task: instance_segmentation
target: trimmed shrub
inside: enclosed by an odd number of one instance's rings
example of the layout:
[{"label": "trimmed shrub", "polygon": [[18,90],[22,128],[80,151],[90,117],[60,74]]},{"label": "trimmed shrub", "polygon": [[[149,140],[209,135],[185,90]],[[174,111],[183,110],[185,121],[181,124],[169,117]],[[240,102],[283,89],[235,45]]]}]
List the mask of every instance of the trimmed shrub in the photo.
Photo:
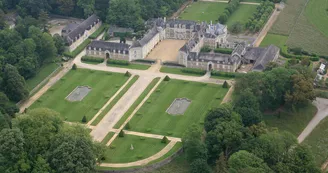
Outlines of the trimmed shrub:
[{"label": "trimmed shrub", "polygon": [[124,137],[125,135],[124,131],[122,130],[120,131],[118,136],[120,137]]},{"label": "trimmed shrub", "polygon": [[242,73],[237,73],[227,72],[215,71],[211,71],[211,75],[214,76],[226,77],[231,78],[235,78],[242,75]]},{"label": "trimmed shrub", "polygon": [[72,69],[72,70],[76,70],[77,68],[76,64],[73,64]]},{"label": "trimmed shrub", "polygon": [[224,88],[229,88],[230,87],[228,83],[226,82],[228,81],[225,81],[222,86]]},{"label": "trimmed shrub", "polygon": [[64,52],[64,56],[71,58],[75,58],[78,54],[82,52],[87,45],[91,43],[91,40],[90,39],[86,39],[83,43],[78,46],[74,51],[70,52]]},{"label": "trimmed shrub", "polygon": [[178,62],[165,61],[164,63],[163,61],[163,65],[167,66],[171,66],[182,67],[186,67],[184,65],[180,64],[176,63]]},{"label": "trimmed shrub", "polygon": [[201,48],[200,52],[210,52],[211,50],[212,49],[208,46],[205,46]]},{"label": "trimmed shrub", "polygon": [[167,144],[169,141],[167,137],[165,136],[164,136],[161,141],[161,143]]},{"label": "trimmed shrub", "polygon": [[154,60],[144,59],[138,59],[133,61],[134,62],[145,63],[149,64],[153,64],[157,61]]},{"label": "trimmed shrub", "polygon": [[193,74],[204,75],[206,74],[206,70],[199,69],[189,68],[182,68],[181,71],[185,73],[189,73]]},{"label": "trimmed shrub", "polygon": [[130,129],[130,125],[129,122],[125,125],[124,129],[129,130]]},{"label": "trimmed shrub", "polygon": [[87,119],[86,116],[83,116],[82,121],[82,123],[87,123]]},{"label": "trimmed shrub", "polygon": [[104,24],[100,26],[94,33],[89,36],[90,39],[95,39],[105,31],[103,30],[107,30],[108,26],[109,25]]},{"label": "trimmed shrub", "polygon": [[108,59],[107,62],[107,64],[111,64],[120,65],[128,66],[130,63],[129,62],[124,60],[120,60]]},{"label": "trimmed shrub", "polygon": [[170,77],[166,75],[164,79],[164,81],[170,81]]},{"label": "trimmed shrub", "polygon": [[128,70],[125,74],[125,76],[130,77],[131,75],[131,74]]},{"label": "trimmed shrub", "polygon": [[228,54],[232,54],[233,50],[234,49],[222,48],[217,48],[213,51],[216,53]]},{"label": "trimmed shrub", "polygon": [[104,62],[104,58],[95,57],[89,56],[83,56],[81,59],[81,61],[90,62],[100,63]]}]

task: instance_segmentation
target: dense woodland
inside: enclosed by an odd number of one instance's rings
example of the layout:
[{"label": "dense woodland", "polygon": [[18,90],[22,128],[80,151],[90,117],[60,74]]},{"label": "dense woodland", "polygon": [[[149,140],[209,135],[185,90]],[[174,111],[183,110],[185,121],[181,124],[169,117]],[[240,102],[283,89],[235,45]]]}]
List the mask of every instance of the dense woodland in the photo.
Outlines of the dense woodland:
[{"label": "dense woodland", "polygon": [[308,147],[298,143],[296,137],[287,132],[279,131],[275,128],[267,127],[262,120],[262,112],[265,110],[274,110],[281,106],[291,109],[307,103],[314,99],[314,92],[312,84],[313,79],[311,73],[305,65],[297,65],[289,68],[276,68],[276,64],[271,64],[266,72],[262,73],[255,72],[244,75],[236,80],[234,99],[233,104],[225,104],[216,109],[209,112],[205,118],[204,127],[206,133],[203,133],[201,128],[196,124],[190,127],[183,138],[184,150],[187,156],[188,162],[192,164],[190,168],[192,173],[209,173],[213,171],[217,173],[236,173],[245,172],[268,173],[272,172],[281,173],[294,173],[305,172],[318,173],[321,171],[315,166],[313,157]]}]

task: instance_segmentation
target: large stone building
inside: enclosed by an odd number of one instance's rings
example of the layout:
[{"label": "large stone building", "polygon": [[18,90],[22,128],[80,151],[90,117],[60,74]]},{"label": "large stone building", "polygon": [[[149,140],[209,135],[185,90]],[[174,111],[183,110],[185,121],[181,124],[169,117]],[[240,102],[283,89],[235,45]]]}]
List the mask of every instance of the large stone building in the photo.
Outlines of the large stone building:
[{"label": "large stone building", "polygon": [[95,15],[92,15],[89,17],[81,23],[79,24],[71,23],[62,29],[62,38],[63,36],[65,40],[68,45],[69,52],[74,50],[82,43],[94,32],[100,27],[102,23],[99,17]]},{"label": "large stone building", "polygon": [[207,46],[213,49],[220,47],[231,47],[232,44],[227,42],[227,27],[218,23],[218,24],[197,23],[193,21],[181,20],[168,20],[159,18],[147,21],[146,26],[150,30],[139,40],[134,40],[131,46],[120,43],[112,43],[100,41],[93,41],[87,48],[87,55],[97,56],[107,58],[119,59],[131,61],[145,58],[159,42],[165,39],[176,39],[187,40],[186,44],[180,49],[177,57],[177,63],[186,67],[229,72],[235,72],[239,67],[241,63],[247,64],[251,63],[254,64],[253,71],[259,71],[264,70],[266,64],[277,59],[279,54],[279,49],[272,45],[266,48],[258,48],[248,47],[244,44],[238,44],[233,46],[234,50],[231,55],[211,52],[207,53],[200,52],[202,47]]}]

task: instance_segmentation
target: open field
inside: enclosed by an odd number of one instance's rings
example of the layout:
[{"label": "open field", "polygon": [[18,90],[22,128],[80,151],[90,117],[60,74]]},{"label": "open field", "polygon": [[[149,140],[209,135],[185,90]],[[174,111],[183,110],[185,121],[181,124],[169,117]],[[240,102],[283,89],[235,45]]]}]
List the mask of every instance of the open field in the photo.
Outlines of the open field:
[{"label": "open field", "polygon": [[321,32],[327,37],[328,37],[328,1],[326,0],[310,0],[306,8],[305,13],[306,16],[309,21]]},{"label": "open field", "polygon": [[44,65],[43,65],[34,77],[30,79],[26,80],[26,83],[29,90],[30,91],[43,81],[46,78],[59,67],[59,65],[55,63],[49,63]]},{"label": "open field", "polygon": [[211,21],[215,22],[217,21],[220,14],[222,14],[225,8],[228,4],[227,3],[209,2],[202,2],[198,1],[191,4],[190,6],[186,8],[184,12],[182,12],[179,18],[183,19],[184,20],[205,21],[209,22]]},{"label": "open field", "polygon": [[129,82],[120,92],[111,102],[98,116],[91,124],[91,125],[95,125],[94,126],[98,124],[101,120],[111,109],[121,98],[129,89],[134,83],[138,80],[139,76],[134,76]]},{"label": "open field", "polygon": [[142,101],[152,89],[160,79],[161,78],[156,78],[152,80],[152,81],[142,93],[138,98],[132,105],[128,110],[115,125],[114,128],[118,129],[132,113],[136,108]]},{"label": "open field", "polygon": [[327,139],[328,131],[328,118],[323,119],[320,123],[310,134],[304,141],[305,144],[309,145],[311,150],[314,155],[314,158],[317,166],[321,167],[321,166],[328,158],[328,137]]},{"label": "open field", "polygon": [[[85,115],[89,121],[99,110],[119,89],[128,79],[124,74],[120,74],[105,72],[87,70],[81,69],[76,70],[72,70],[69,72],[59,81],[52,87],[39,99],[30,107],[35,108],[44,107],[52,109],[60,113],[65,121],[77,122],[81,122],[82,118]],[[65,99],[77,86],[87,86],[91,87],[91,90],[85,98],[81,101],[77,102],[70,102]]]},{"label": "open field", "polygon": [[185,40],[176,40],[169,39],[159,42],[158,44],[150,53],[147,57],[147,59],[159,59],[163,61],[177,61],[177,58],[180,48],[183,47],[186,42]]},{"label": "open field", "polygon": [[268,33],[265,37],[261,43],[260,47],[266,47],[272,44],[278,47],[283,47],[285,45],[288,38],[287,36],[275,34]]},{"label": "open field", "polygon": [[[131,162],[147,158],[155,154],[161,150],[167,145],[163,143],[162,144],[160,139],[157,139],[141,137],[132,135],[126,135],[123,137],[117,137],[110,146],[111,147],[107,147],[105,154],[106,158],[105,163],[124,163]],[[133,150],[131,150],[131,145],[133,145]]]},{"label": "open field", "polygon": [[[201,125],[208,110],[215,107],[219,106],[221,102],[228,90],[219,85],[190,82],[170,79],[170,81],[163,81],[137,113],[130,121],[130,126],[132,131],[136,131],[149,133],[166,135],[170,136],[181,137],[186,129],[193,123],[197,123]],[[191,104],[183,115],[169,115],[166,111],[176,98],[187,98],[191,100]]]},{"label": "open field", "polygon": [[234,23],[239,22],[245,25],[249,18],[253,16],[253,12],[254,14],[256,11],[257,6],[256,5],[240,4],[237,10],[228,18],[228,22],[225,24],[228,26],[228,30]]},{"label": "open field", "polygon": [[287,110],[281,110],[280,117],[279,119],[279,113],[273,114],[267,114],[263,115],[263,118],[266,124],[271,127],[276,127],[280,130],[284,130],[290,132],[296,136],[297,137],[304,129],[308,124],[315,114],[317,110],[317,109],[314,105],[310,104],[307,104],[309,105],[299,108],[298,108],[296,112],[294,112]]}]

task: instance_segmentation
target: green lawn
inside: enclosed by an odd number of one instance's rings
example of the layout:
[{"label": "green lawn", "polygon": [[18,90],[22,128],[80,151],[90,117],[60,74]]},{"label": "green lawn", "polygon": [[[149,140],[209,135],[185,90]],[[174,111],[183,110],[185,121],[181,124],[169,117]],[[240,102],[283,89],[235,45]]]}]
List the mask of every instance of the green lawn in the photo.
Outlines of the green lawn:
[{"label": "green lawn", "polygon": [[328,133],[328,118],[326,118],[319,123],[319,124],[304,141],[303,143],[304,143],[310,146],[310,149],[314,155],[314,158],[317,166],[320,167],[328,158],[328,137],[327,139]]},{"label": "green lawn", "polygon": [[109,140],[113,137],[115,133],[113,132],[109,132],[101,142],[102,144],[106,145]]},{"label": "green lawn", "polygon": [[282,47],[285,46],[286,42],[288,38],[288,36],[280,35],[276,34],[272,34],[268,33],[265,37],[261,43],[260,47],[266,47],[272,44],[278,47]]},{"label": "green lawn", "polygon": [[184,75],[193,76],[198,76],[196,77],[204,76],[199,74],[187,73],[182,71],[182,68],[178,68],[166,67],[161,67],[160,72],[167,73],[175,74]]},{"label": "green lawn", "polygon": [[253,16],[253,13],[255,13],[258,6],[256,5],[240,4],[237,10],[229,17],[227,22],[226,25],[228,26],[228,30],[234,23],[239,22],[245,25],[249,18]]},{"label": "green lawn", "polygon": [[317,110],[315,106],[311,104],[307,104],[309,105],[299,108],[294,112],[283,110],[280,115],[280,119],[277,114],[266,114],[262,117],[267,125],[272,127],[276,127],[280,130],[283,130],[288,131],[295,135],[297,137],[304,129],[313,117],[315,114]]},{"label": "green lawn", "polygon": [[179,18],[183,19],[184,20],[205,21],[209,22],[212,21],[214,22],[218,20],[219,15],[222,14],[225,8],[228,4],[227,3],[209,2],[194,2],[186,8],[184,12],[182,12]]},{"label": "green lawn", "polygon": [[55,63],[49,63],[44,65],[43,65],[34,77],[30,79],[26,80],[26,83],[29,90],[30,91],[32,90],[46,78],[59,67],[59,65]]},{"label": "green lawn", "polygon": [[112,67],[124,68],[133,69],[142,70],[146,70],[150,68],[150,65],[138,64],[121,65],[117,64],[107,64],[107,66]]},{"label": "green lawn", "polygon": [[190,163],[188,163],[185,152],[184,154],[183,152],[180,156],[176,157],[173,161],[168,164],[161,167],[156,170],[152,171],[152,173],[189,173],[190,171]]},{"label": "green lawn", "polygon": [[[60,113],[63,118],[67,121],[76,122],[81,122],[82,118],[85,115],[89,121],[99,110],[119,89],[128,79],[124,74],[119,74],[106,72],[86,70],[82,69],[72,70],[62,78],[31,106],[33,108],[46,107],[54,110]],[[88,86],[92,88],[92,90],[88,94],[82,101],[78,102],[71,102],[64,99],[78,86]]]},{"label": "green lawn", "polygon": [[[171,79],[169,82],[163,81],[137,113],[130,121],[130,126],[132,131],[136,131],[157,134],[172,136],[181,137],[186,129],[193,123],[197,123],[201,126],[203,124],[204,118],[209,109],[215,107],[219,106],[226,93],[228,90],[219,85],[183,81]],[[167,114],[166,111],[176,98],[187,98],[191,100],[191,103],[184,114],[175,116]]]},{"label": "green lawn", "polygon": [[317,29],[321,31],[327,38],[328,36],[328,1],[326,0],[309,0],[309,1],[306,8],[305,13],[306,16],[310,22],[311,23],[316,26]]},{"label": "green lawn", "polygon": [[134,76],[129,82],[121,91],[111,102],[102,112],[102,113],[98,115],[98,117],[90,124],[93,125],[94,125],[94,126],[98,124],[101,120],[111,109],[121,98],[129,89],[134,83],[138,80],[139,76]]},{"label": "green lawn", "polygon": [[118,129],[125,121],[131,114],[142,101],[147,95],[150,91],[156,84],[160,79],[161,78],[156,78],[152,80],[152,81],[143,92],[133,104],[128,110],[115,125],[114,128]]},{"label": "green lawn", "polygon": [[[131,162],[144,159],[149,157],[157,153],[163,149],[167,144],[161,143],[161,139],[157,139],[141,137],[132,135],[126,135],[123,137],[117,137],[110,146],[106,150],[105,154],[106,160],[103,162],[108,163],[124,163]],[[131,145],[133,145],[134,150],[131,150]]]}]

